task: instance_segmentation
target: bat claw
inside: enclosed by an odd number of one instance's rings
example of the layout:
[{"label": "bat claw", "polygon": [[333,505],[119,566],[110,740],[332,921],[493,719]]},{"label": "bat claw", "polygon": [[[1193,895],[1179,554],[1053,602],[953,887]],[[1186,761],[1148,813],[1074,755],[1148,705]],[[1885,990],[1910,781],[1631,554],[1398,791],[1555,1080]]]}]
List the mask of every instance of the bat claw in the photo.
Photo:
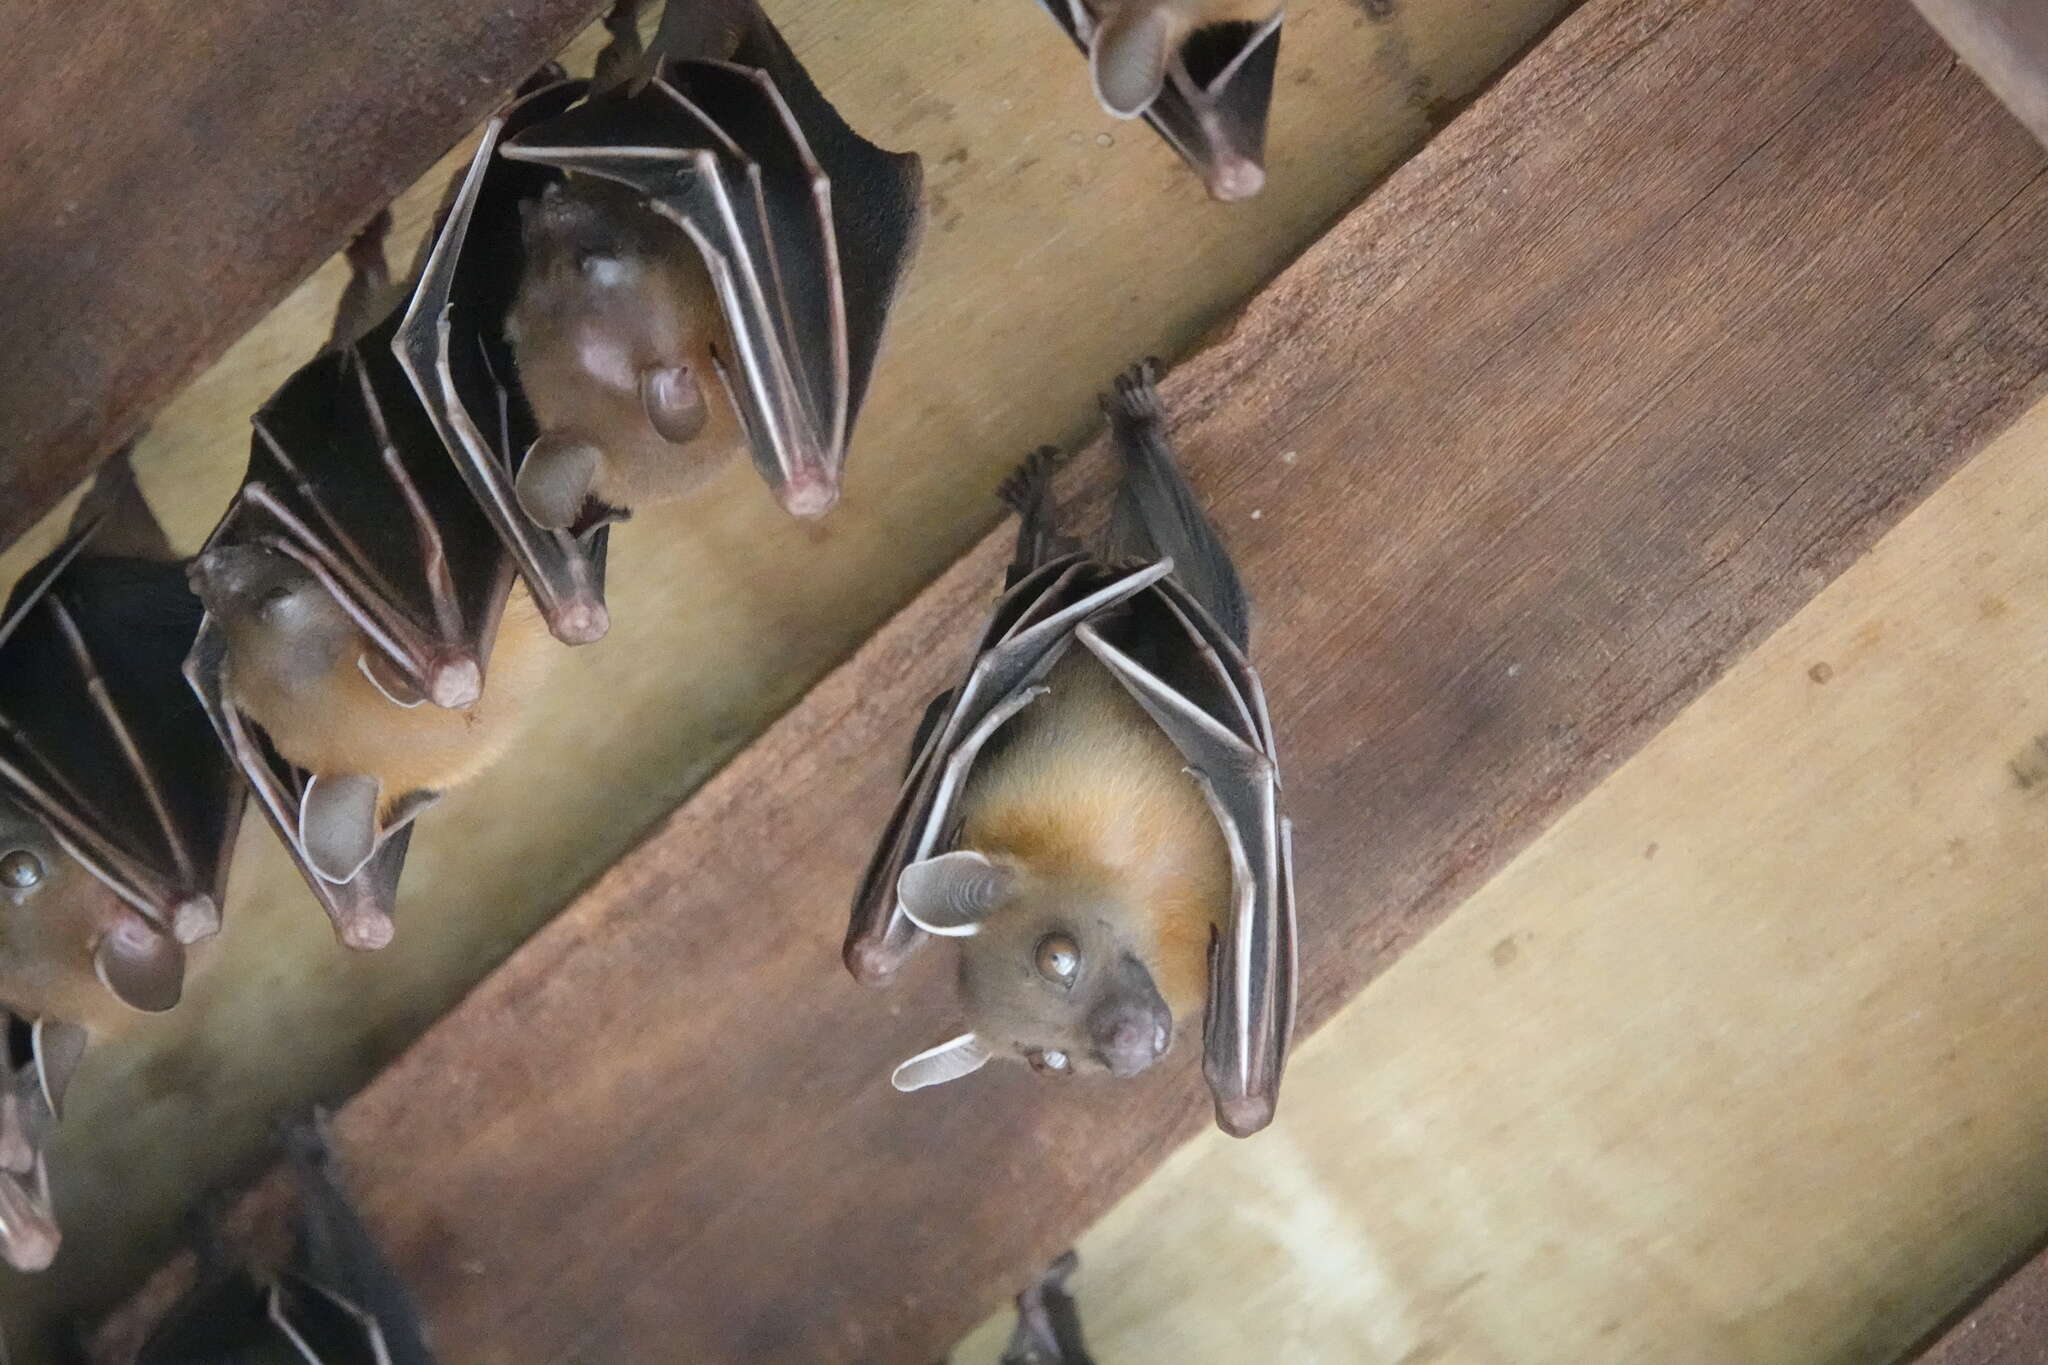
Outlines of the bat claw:
[{"label": "bat claw", "polygon": [[219,907],[211,896],[197,895],[179,902],[172,910],[170,924],[173,936],[179,943],[189,945],[212,937],[220,931],[221,916]]},{"label": "bat claw", "polygon": [[1246,158],[1231,156],[1219,158],[1209,169],[1205,177],[1206,186],[1213,198],[1220,202],[1236,202],[1256,196],[1263,188],[1266,178],[1264,169],[1256,162]]}]

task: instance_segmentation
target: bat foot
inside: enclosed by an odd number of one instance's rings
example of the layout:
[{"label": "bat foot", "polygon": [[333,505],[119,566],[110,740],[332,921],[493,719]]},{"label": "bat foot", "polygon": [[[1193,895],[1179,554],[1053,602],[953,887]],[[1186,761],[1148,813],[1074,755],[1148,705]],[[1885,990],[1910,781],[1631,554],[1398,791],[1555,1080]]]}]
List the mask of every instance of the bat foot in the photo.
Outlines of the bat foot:
[{"label": "bat foot", "polygon": [[189,945],[212,937],[220,931],[221,915],[219,908],[211,896],[200,895],[183,900],[172,910],[170,923],[173,936],[179,943]]},{"label": "bat foot", "polygon": [[1160,361],[1149,357],[1125,370],[1114,382],[1113,391],[1101,400],[1104,413],[1112,423],[1125,426],[1165,422],[1164,408],[1156,387],[1161,370]]}]

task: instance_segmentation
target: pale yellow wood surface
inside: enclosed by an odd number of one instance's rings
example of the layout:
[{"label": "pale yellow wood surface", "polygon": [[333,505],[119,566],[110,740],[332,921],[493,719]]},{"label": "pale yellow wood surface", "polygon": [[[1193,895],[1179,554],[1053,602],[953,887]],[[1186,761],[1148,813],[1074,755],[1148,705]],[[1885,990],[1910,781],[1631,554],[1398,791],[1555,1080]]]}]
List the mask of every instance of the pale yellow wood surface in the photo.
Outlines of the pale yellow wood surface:
[{"label": "pale yellow wood surface", "polygon": [[[996,513],[988,492],[1025,449],[1090,431],[1098,386],[1136,355],[1181,353],[1225,318],[1476,87],[1569,6],[1569,0],[1306,0],[1290,5],[1263,197],[1220,207],[1148,129],[1102,116],[1071,46],[1032,0],[768,0],[792,44],[849,118],[880,143],[923,153],[931,226],[898,310],[853,450],[844,504],[819,527],[783,518],[750,470],[734,469],[694,505],[645,514],[613,537],[610,638],[567,656],[539,705],[534,737],[518,757],[422,820],[406,874],[397,943],[371,959],[345,955],[257,817],[246,822],[220,947],[178,1011],[88,1058],[52,1159],[67,1244],[53,1272],[35,1281],[0,1276],[0,1310],[18,1324],[48,1309],[104,1301],[162,1253],[179,1211],[199,1186],[247,1168],[276,1112],[351,1091],[985,529]],[[247,457],[247,415],[324,337],[342,271],[330,263],[164,413],[137,452],[138,475],[180,546],[195,547],[233,491]],[[438,174],[401,201],[394,259],[407,259],[446,178]],[[58,535],[57,516],[0,558],[0,582],[9,581]]]},{"label": "pale yellow wood surface", "polygon": [[[1279,1122],[1250,1143],[1205,1133],[1083,1238],[1077,1287],[1092,1349],[1114,1365],[1260,1360],[1463,1365],[1773,1365],[1888,1361],[2048,1221],[2048,442],[2046,403],[1981,455],[1296,1052]],[[993,1362],[1010,1325],[1002,1312],[954,1355],[961,1364]]]}]

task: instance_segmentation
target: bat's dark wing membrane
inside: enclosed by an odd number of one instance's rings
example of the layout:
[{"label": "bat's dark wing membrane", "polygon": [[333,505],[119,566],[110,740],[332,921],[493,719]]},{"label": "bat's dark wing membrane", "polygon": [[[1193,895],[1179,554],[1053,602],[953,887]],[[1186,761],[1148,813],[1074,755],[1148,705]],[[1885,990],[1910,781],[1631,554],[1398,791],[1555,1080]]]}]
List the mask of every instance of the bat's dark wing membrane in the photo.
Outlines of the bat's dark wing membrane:
[{"label": "bat's dark wing membrane", "polygon": [[[254,544],[294,559],[325,587],[388,662],[404,694],[394,702],[464,708],[481,696],[487,659],[512,578],[511,555],[445,451],[392,354],[395,316],[372,330],[358,345],[324,353],[297,372],[255,417],[251,461],[244,483],[207,545]],[[185,663],[185,674],[226,750],[234,759],[345,943],[367,949],[390,941],[395,890],[412,820],[426,802],[424,796],[402,806],[380,831],[376,854],[346,883],[324,881],[307,858],[298,815],[309,777],[283,761],[260,730],[230,706],[225,687],[226,641],[210,617],[203,620]]]},{"label": "bat's dark wing membrane", "polygon": [[656,77],[637,91],[601,94],[503,143],[506,158],[606,177],[634,188],[689,236],[705,261],[735,353],[721,366],[721,380],[746,432],[757,468],[787,509],[802,516],[823,513],[837,497],[851,428],[871,376],[887,309],[917,236],[918,159],[885,152],[857,136],[822,97],[764,18],[747,29],[733,61],[691,58],[663,62]]},{"label": "bat's dark wing membrane", "polygon": [[297,1274],[285,1274],[269,1286],[267,1320],[307,1365],[394,1365],[393,1357],[377,1319],[350,1300]]},{"label": "bat's dark wing membrane", "polygon": [[[1196,30],[1169,65],[1165,86],[1143,116],[1201,177],[1213,196],[1226,201],[1247,198],[1262,188],[1266,129],[1277,65],[1283,16],[1278,13],[1262,23],[1223,23]],[[1085,53],[1096,22],[1085,0],[1038,0]]]},{"label": "bat's dark wing membrane", "polygon": [[178,564],[137,558],[93,556],[90,525],[46,558],[18,585],[0,619],[0,793],[15,798],[48,827],[66,850],[154,924],[186,944],[216,932],[229,859],[242,808],[242,788],[233,768],[214,743],[201,706],[177,682],[180,664],[200,624],[201,611]]},{"label": "bat's dark wing membrane", "polygon": [[764,18],[748,27],[731,60],[766,73],[787,107],[829,181],[831,218],[836,240],[849,350],[846,425],[848,435],[864,399],[875,364],[888,311],[921,236],[923,222],[921,205],[922,163],[915,153],[894,153],[878,147],[853,130],[821,92],[770,22]]},{"label": "bat's dark wing membrane", "polygon": [[1074,640],[1077,628],[1099,613],[1109,611],[1164,578],[1172,566],[1166,561],[1132,570],[1111,568],[1086,555],[1074,554],[1051,560],[1012,587],[999,601],[962,682],[952,691],[950,708],[936,723],[910,768],[854,902],[843,956],[855,977],[873,985],[889,978],[925,937],[898,904],[895,883],[905,867],[939,852],[954,832],[954,809],[974,762],[1001,724],[1042,693],[1042,680]]},{"label": "bat's dark wing membrane", "polygon": [[1280,811],[1277,753],[1263,692],[1255,673],[1227,632],[1184,587],[1171,577],[1156,583],[1121,613],[1084,624],[1077,631],[1082,644],[1119,679],[1180,750],[1207,797],[1228,845],[1233,867],[1233,897],[1227,931],[1212,949],[1210,997],[1205,1018],[1205,1077],[1211,1089],[1219,1127],[1244,1137],[1270,1123],[1294,1027],[1297,955],[1290,824]]},{"label": "bat's dark wing membrane", "polygon": [[520,205],[561,177],[554,169],[497,156],[502,140],[561,113],[585,94],[584,82],[562,81],[524,93],[487,125],[477,152],[447,207],[393,343],[398,361],[463,479],[508,548],[556,638],[574,645],[596,640],[609,629],[603,594],[608,529],[603,523],[577,534],[539,527],[525,514],[514,493],[516,474],[538,432],[515,378],[513,358],[502,329],[518,287],[522,260]]}]

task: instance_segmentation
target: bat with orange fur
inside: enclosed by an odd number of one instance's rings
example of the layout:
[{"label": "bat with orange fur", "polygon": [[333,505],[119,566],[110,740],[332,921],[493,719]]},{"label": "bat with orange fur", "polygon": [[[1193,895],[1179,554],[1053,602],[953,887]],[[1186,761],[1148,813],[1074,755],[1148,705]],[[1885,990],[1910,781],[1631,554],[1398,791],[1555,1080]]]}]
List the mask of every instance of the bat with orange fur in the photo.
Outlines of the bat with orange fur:
[{"label": "bat with orange fur", "polygon": [[1159,1063],[1200,1013],[1206,1075],[1221,1128],[1242,1137],[1271,1121],[1294,1016],[1295,938],[1290,829],[1280,812],[1275,746],[1262,691],[1249,659],[1249,608],[1235,568],[1175,461],[1149,363],[1122,376],[1105,404],[1122,475],[1108,525],[1091,551],[1062,534],[1050,486],[1053,451],[1033,456],[1004,489],[1021,522],[1007,585],[963,681],[929,708],[898,802],[856,898],[844,951],[849,970],[866,983],[884,983],[928,934],[956,939],[967,1032],[903,1063],[893,1079],[905,1091],[960,1078],[1001,1055],[1023,1059],[1043,1074],[1133,1076]]},{"label": "bat with orange fur", "polygon": [[723,464],[746,452],[785,510],[802,518],[823,515],[838,499],[848,441],[876,361],[886,316],[921,227],[919,158],[885,151],[858,135],[825,99],[753,0],[675,0],[645,53],[634,22],[639,0],[622,0],[607,22],[616,39],[600,60],[598,81],[538,80],[493,121],[443,219],[397,339],[403,366],[560,637],[577,644],[603,633],[601,556],[606,527],[640,507],[681,499]]},{"label": "bat with orange fur", "polygon": [[1279,0],[1039,0],[1087,57],[1095,92],[1104,109],[1119,119],[1145,118],[1199,175],[1215,199],[1230,201],[1254,196],[1264,185],[1264,146],[1283,18]]},{"label": "bat with orange fur", "polygon": [[[515,584],[512,554],[452,463],[393,355],[396,312],[367,327],[344,315],[329,348],[294,374],[255,417],[250,464],[242,488],[190,568],[191,582],[206,610],[185,668],[193,689],[345,944],[379,948],[392,937],[396,887],[414,819],[442,795],[474,777],[511,746],[529,699],[556,654],[541,607]],[[372,315],[383,262],[377,227],[350,250],[355,269],[347,310]]]},{"label": "bat with orange fur", "polygon": [[245,792],[178,674],[201,611],[121,452],[110,458],[80,506],[67,540],[16,584],[0,617],[0,1000],[8,1024],[5,1084],[0,1086],[0,1256],[20,1269],[40,1269],[56,1254],[59,1233],[50,1204],[44,1153],[71,1078],[91,1038],[119,1031],[140,1012],[167,1011],[181,998],[188,945],[214,933]]}]

